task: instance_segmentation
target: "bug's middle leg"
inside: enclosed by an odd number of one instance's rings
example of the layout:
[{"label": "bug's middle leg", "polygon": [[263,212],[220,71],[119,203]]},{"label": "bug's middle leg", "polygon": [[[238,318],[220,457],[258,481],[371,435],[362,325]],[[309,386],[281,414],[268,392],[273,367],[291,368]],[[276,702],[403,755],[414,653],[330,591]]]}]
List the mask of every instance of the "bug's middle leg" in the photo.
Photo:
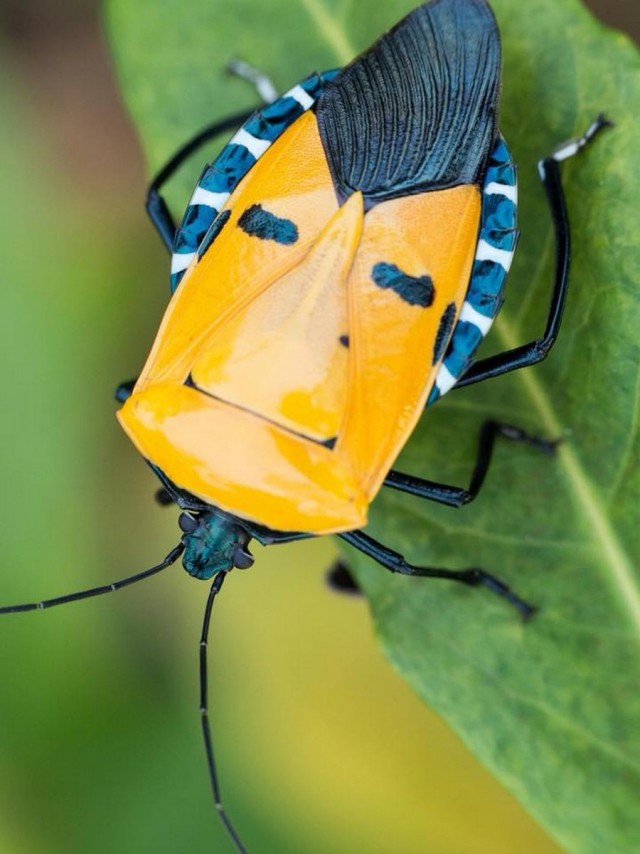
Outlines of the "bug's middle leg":
[{"label": "bug's middle leg", "polygon": [[[487,420],[482,426],[479,437],[476,461],[467,488],[432,481],[392,470],[388,474],[382,485],[414,495],[419,498],[458,508],[470,503],[479,493],[484,483],[491,461],[496,438],[502,437],[515,442],[524,442],[546,453],[553,453],[561,440],[549,440],[528,434],[518,427],[493,420]],[[330,587],[338,592],[352,594],[358,592],[359,588],[349,569],[348,564],[340,559],[330,569],[327,574],[327,581]]]},{"label": "bug's middle leg", "polygon": [[553,453],[560,440],[549,440],[531,435],[516,426],[488,419],[482,426],[479,437],[477,456],[468,487],[467,488],[431,481],[393,470],[390,471],[384,481],[383,485],[414,495],[420,498],[455,507],[464,506],[476,498],[484,483],[490,464],[496,439],[502,437],[512,441],[526,443],[546,453]]}]

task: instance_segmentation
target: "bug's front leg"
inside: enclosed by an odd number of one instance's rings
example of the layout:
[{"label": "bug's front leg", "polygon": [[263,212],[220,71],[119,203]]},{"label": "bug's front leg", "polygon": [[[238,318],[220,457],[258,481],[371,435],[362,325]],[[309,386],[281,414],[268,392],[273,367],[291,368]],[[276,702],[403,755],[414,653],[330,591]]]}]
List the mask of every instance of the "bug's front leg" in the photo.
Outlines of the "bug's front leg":
[{"label": "bug's front leg", "polygon": [[508,585],[496,577],[479,568],[474,567],[461,570],[417,566],[407,562],[403,556],[361,531],[353,531],[338,534],[339,537],[373,559],[391,572],[417,577],[442,579],[452,581],[474,587],[481,586],[485,587],[503,598],[516,608],[525,621],[535,613],[535,607],[527,603],[513,592]]}]

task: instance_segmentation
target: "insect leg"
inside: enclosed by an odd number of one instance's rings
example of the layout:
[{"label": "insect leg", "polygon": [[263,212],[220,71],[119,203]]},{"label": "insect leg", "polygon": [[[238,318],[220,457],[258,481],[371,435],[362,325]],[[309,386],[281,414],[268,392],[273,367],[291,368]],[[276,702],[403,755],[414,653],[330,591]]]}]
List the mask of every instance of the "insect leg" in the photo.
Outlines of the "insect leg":
[{"label": "insect leg", "polygon": [[180,542],[164,559],[160,564],[128,577],[109,584],[38,602],[0,607],[0,614],[15,613],[36,610],[40,610],[112,592],[135,583],[159,572],[175,563],[184,550],[184,545]]},{"label": "insect leg", "polygon": [[522,618],[526,620],[533,615],[536,609],[520,598],[502,581],[479,568],[472,568],[457,570],[429,567],[419,567],[408,563],[403,556],[377,541],[362,531],[352,531],[338,534],[338,536],[392,572],[412,576],[444,579],[475,587],[483,586],[505,599],[518,610]]},{"label": "insect leg", "polygon": [[546,327],[542,337],[508,351],[481,360],[472,365],[454,387],[459,388],[535,364],[545,358],[554,344],[560,328],[567,293],[571,253],[569,222],[559,166],[560,162],[573,156],[586,147],[600,131],[613,125],[604,116],[600,114],[581,137],[562,144],[549,156],[541,160],[538,165],[540,178],[545,189],[553,223],[556,242],[556,270]]},{"label": "insect leg", "polygon": [[477,457],[468,488],[464,488],[431,481],[392,470],[388,474],[384,481],[384,485],[425,499],[455,507],[460,507],[472,501],[478,494],[485,480],[491,460],[496,438],[500,436],[513,441],[525,442],[546,453],[553,453],[559,440],[552,441],[533,436],[514,426],[488,419],[482,426],[479,437]]},{"label": "insect leg", "polygon": [[172,252],[176,231],[176,227],[167,205],[160,193],[161,188],[174,174],[190,155],[203,145],[223,132],[235,129],[241,125],[251,116],[254,111],[248,110],[234,115],[206,127],[180,148],[157,174],[149,186],[146,203],[146,209],[151,220],[167,249]]},{"label": "insect leg", "polygon": [[114,395],[117,402],[124,403],[131,395],[137,381],[137,377],[133,379],[121,382],[117,387]]},{"label": "insect leg", "polygon": [[170,506],[174,504],[174,498],[165,487],[160,487],[154,494],[155,501],[161,506]]},{"label": "insect leg", "polygon": [[342,558],[338,558],[326,572],[325,578],[328,585],[333,591],[343,594],[354,596],[360,595],[361,591],[347,563]]},{"label": "insect leg", "polygon": [[259,96],[265,104],[270,104],[277,100],[279,94],[275,85],[272,81],[266,74],[243,60],[237,59],[231,59],[227,64],[226,69],[228,73],[234,76],[247,81],[252,85]]}]

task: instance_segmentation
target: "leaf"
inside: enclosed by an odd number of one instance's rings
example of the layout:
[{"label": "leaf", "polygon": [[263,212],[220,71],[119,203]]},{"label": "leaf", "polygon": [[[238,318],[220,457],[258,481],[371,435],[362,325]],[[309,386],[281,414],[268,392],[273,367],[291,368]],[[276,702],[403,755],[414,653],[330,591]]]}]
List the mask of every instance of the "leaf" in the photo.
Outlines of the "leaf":
[{"label": "leaf", "polygon": [[[475,503],[457,512],[384,490],[373,506],[368,531],[417,563],[451,567],[482,566],[499,575],[541,609],[527,626],[497,597],[443,583],[394,577],[354,552],[349,556],[371,604],[376,627],[389,659],[421,696],[455,728],[468,745],[567,850],[629,852],[640,837],[636,800],[640,785],[638,750],[640,598],[637,569],[640,557],[636,518],[640,489],[638,432],[640,265],[636,248],[640,93],[640,62],[630,40],[597,24],[576,0],[493,0],[503,39],[504,65],[502,128],[519,163],[522,236],[504,307],[485,353],[511,347],[537,336],[544,327],[554,262],[554,248],[547,207],[536,177],[535,161],[563,140],[582,132],[597,113],[604,110],[617,124],[584,154],[562,166],[572,224],[574,259],[566,318],[558,344],[545,364],[451,394],[428,413],[402,455],[397,468],[436,480],[465,485],[473,464],[477,433],[485,417],[499,418],[545,436],[565,438],[554,459],[526,447],[499,443],[483,492]],[[111,0],[109,17],[114,52],[127,103],[139,127],[152,172],[191,134],[210,121],[256,103],[246,83],[224,77],[225,62],[237,55],[268,71],[282,91],[312,70],[339,66],[415,5],[402,1],[371,5],[361,0],[276,0],[268,4],[194,2],[185,15],[182,4]],[[182,204],[203,162],[199,157],[173,194]]]}]

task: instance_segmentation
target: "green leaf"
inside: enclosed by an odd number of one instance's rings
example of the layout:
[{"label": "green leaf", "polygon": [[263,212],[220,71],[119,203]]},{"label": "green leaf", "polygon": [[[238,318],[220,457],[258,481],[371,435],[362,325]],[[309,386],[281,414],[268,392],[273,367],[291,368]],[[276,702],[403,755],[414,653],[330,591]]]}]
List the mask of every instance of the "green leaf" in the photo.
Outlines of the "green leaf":
[{"label": "green leaf", "polygon": [[[411,497],[384,491],[373,505],[368,531],[417,563],[450,567],[482,566],[500,576],[541,609],[527,626],[497,597],[439,582],[393,577],[357,554],[349,554],[370,602],[378,633],[391,662],[564,847],[577,852],[629,852],[640,837],[638,744],[640,604],[637,570],[640,545],[635,519],[640,491],[638,459],[639,267],[637,240],[640,61],[629,40],[598,25],[576,0],[493,0],[503,39],[504,65],[502,128],[519,163],[522,235],[505,306],[484,352],[504,350],[537,336],[544,327],[555,251],[545,200],[536,178],[536,160],[558,143],[583,131],[597,113],[604,110],[617,124],[586,152],[562,167],[572,223],[574,255],[570,296],[559,342],[544,365],[451,394],[426,415],[397,466],[430,479],[465,485],[472,467],[478,430],[485,417],[499,418],[545,436],[565,438],[554,459],[527,447],[499,442],[485,488],[475,503],[459,511],[427,504]],[[137,123],[152,172],[195,131],[211,121],[256,103],[248,85],[224,76],[225,62],[238,55],[268,72],[283,90],[310,72],[342,64],[415,5],[409,1],[370,4],[360,0],[274,0],[268,4],[191,2],[187,14],[181,2],[111,0],[109,17],[113,47],[127,103]],[[183,203],[204,158],[197,158],[171,196]]]}]

